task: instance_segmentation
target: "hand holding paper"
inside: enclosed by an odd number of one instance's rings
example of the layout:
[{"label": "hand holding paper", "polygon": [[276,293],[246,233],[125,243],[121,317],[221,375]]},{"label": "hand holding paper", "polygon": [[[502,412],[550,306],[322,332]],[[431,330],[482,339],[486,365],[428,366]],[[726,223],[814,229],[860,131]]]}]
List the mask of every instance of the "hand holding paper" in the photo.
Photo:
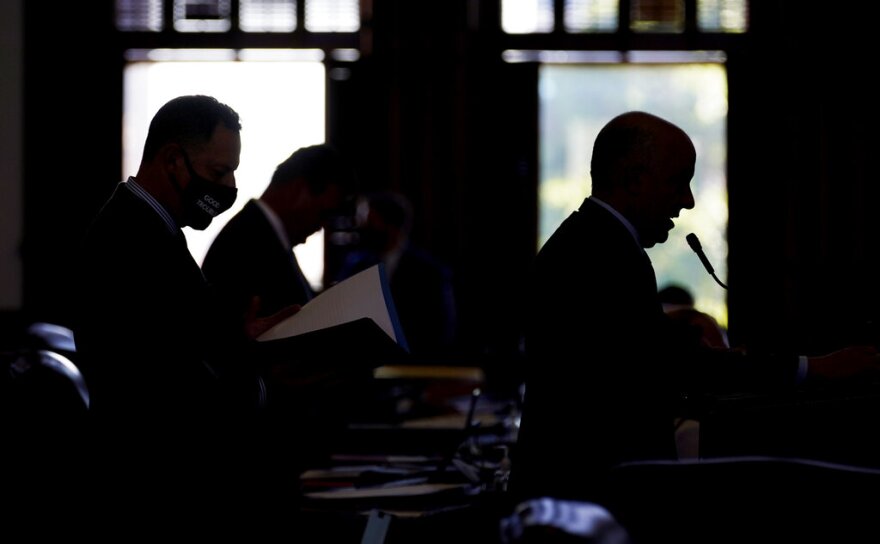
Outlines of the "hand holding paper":
[{"label": "hand holding paper", "polygon": [[296,313],[301,309],[301,305],[295,304],[286,307],[271,315],[263,317],[257,317],[259,302],[259,297],[255,297],[245,317],[245,328],[248,338],[256,339],[268,330],[287,318]]}]

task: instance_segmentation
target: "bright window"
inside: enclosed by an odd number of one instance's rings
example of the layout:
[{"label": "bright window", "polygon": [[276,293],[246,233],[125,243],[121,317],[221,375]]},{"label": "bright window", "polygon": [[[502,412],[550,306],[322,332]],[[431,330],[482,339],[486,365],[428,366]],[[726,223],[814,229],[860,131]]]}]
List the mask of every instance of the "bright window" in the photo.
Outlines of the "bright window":
[{"label": "bright window", "polygon": [[[551,33],[557,27],[569,33],[603,33],[620,31],[619,19],[622,6],[618,0],[501,0],[501,20],[503,30],[509,34]],[[628,4],[629,29],[638,33],[665,33],[682,34],[687,26],[687,2],[695,2],[696,24],[698,31],[709,33],[744,33],[748,27],[748,0],[630,0]],[[555,20],[555,4],[560,4],[563,21]]]},{"label": "bright window", "polygon": [[696,233],[719,278],[725,282],[727,253],[726,230],[728,217],[726,175],[727,80],[723,64],[715,62],[688,63],[602,64],[542,64],[540,75],[540,101],[541,113],[540,150],[539,243],[543,244],[565,217],[575,209],[590,192],[590,164],[593,141],[601,127],[614,116],[627,110],[644,110],[658,115],[678,124],[691,136],[697,151],[696,173],[691,185],[696,203],[694,210],[683,210],[668,241],[648,250],[657,272],[658,288],[670,283],[678,283],[692,290],[698,308],[712,315],[724,326],[727,322],[726,293],[707,272],[684,240],[688,232]]}]

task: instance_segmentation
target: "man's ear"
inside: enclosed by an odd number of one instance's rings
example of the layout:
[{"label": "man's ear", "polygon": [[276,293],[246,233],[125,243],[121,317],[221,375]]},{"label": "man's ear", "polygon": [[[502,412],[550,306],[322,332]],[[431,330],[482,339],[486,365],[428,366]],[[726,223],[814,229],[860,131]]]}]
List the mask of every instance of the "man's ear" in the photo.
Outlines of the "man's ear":
[{"label": "man's ear", "polygon": [[184,166],[183,161],[184,161],[182,148],[179,144],[173,143],[169,143],[162,147],[159,153],[164,169],[169,173],[174,173],[177,168]]}]

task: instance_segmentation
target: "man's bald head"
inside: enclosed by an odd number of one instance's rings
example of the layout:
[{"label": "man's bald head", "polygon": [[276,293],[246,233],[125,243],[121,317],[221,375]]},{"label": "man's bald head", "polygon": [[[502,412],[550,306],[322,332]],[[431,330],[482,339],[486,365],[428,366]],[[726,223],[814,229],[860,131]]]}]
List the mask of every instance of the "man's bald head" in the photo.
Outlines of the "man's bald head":
[{"label": "man's bald head", "polygon": [[695,151],[690,139],[684,131],[675,125],[655,115],[641,111],[630,111],[617,116],[607,123],[598,134],[594,145],[591,166],[593,193],[600,197],[603,193],[628,186],[638,181],[640,176],[660,166],[662,161],[671,154],[676,156],[695,157]]},{"label": "man's bald head", "polygon": [[689,185],[694,174],[696,157],[695,147],[688,136],[681,128],[655,115],[639,111],[631,111],[613,118],[599,133],[594,144],[591,168],[593,195],[610,205],[630,221],[638,232],[643,246],[648,247],[665,241],[682,209],[692,209],[695,203]]}]

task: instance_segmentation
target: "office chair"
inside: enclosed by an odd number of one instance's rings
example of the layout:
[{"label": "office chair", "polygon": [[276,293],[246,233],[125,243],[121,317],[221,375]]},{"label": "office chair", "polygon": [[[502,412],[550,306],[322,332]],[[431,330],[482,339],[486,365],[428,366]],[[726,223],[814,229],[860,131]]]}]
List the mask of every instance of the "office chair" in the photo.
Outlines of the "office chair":
[{"label": "office chair", "polygon": [[3,371],[1,384],[3,408],[6,415],[16,421],[51,423],[83,416],[88,411],[90,400],[87,384],[77,366],[67,357],[54,351],[43,349],[24,349],[0,354],[0,367]]},{"label": "office chair", "polygon": [[53,351],[24,349],[16,352],[0,352],[0,494],[3,498],[5,525],[12,530],[24,531],[38,538],[45,532],[54,539],[84,525],[89,526],[88,517],[94,504],[95,489],[91,454],[94,450],[88,428],[89,393],[81,374],[67,357]]},{"label": "office chair", "polygon": [[[58,504],[64,504],[63,511],[81,504],[81,493],[87,481],[88,471],[83,469],[90,441],[85,437],[90,400],[87,386],[77,367],[65,356],[51,350],[23,348],[19,350],[0,352],[0,455],[0,489],[8,498],[5,504],[19,506],[38,504],[49,497]],[[19,519],[11,515],[8,519]]]},{"label": "office chair", "polygon": [[38,321],[30,324],[25,331],[28,346],[34,349],[46,349],[63,354],[71,359],[76,353],[76,345],[73,331],[67,327],[53,323]]},{"label": "office chair", "polygon": [[511,514],[501,519],[499,527],[502,544],[633,544],[625,528],[600,504],[589,502],[553,499],[548,496],[524,501],[518,504]]}]

